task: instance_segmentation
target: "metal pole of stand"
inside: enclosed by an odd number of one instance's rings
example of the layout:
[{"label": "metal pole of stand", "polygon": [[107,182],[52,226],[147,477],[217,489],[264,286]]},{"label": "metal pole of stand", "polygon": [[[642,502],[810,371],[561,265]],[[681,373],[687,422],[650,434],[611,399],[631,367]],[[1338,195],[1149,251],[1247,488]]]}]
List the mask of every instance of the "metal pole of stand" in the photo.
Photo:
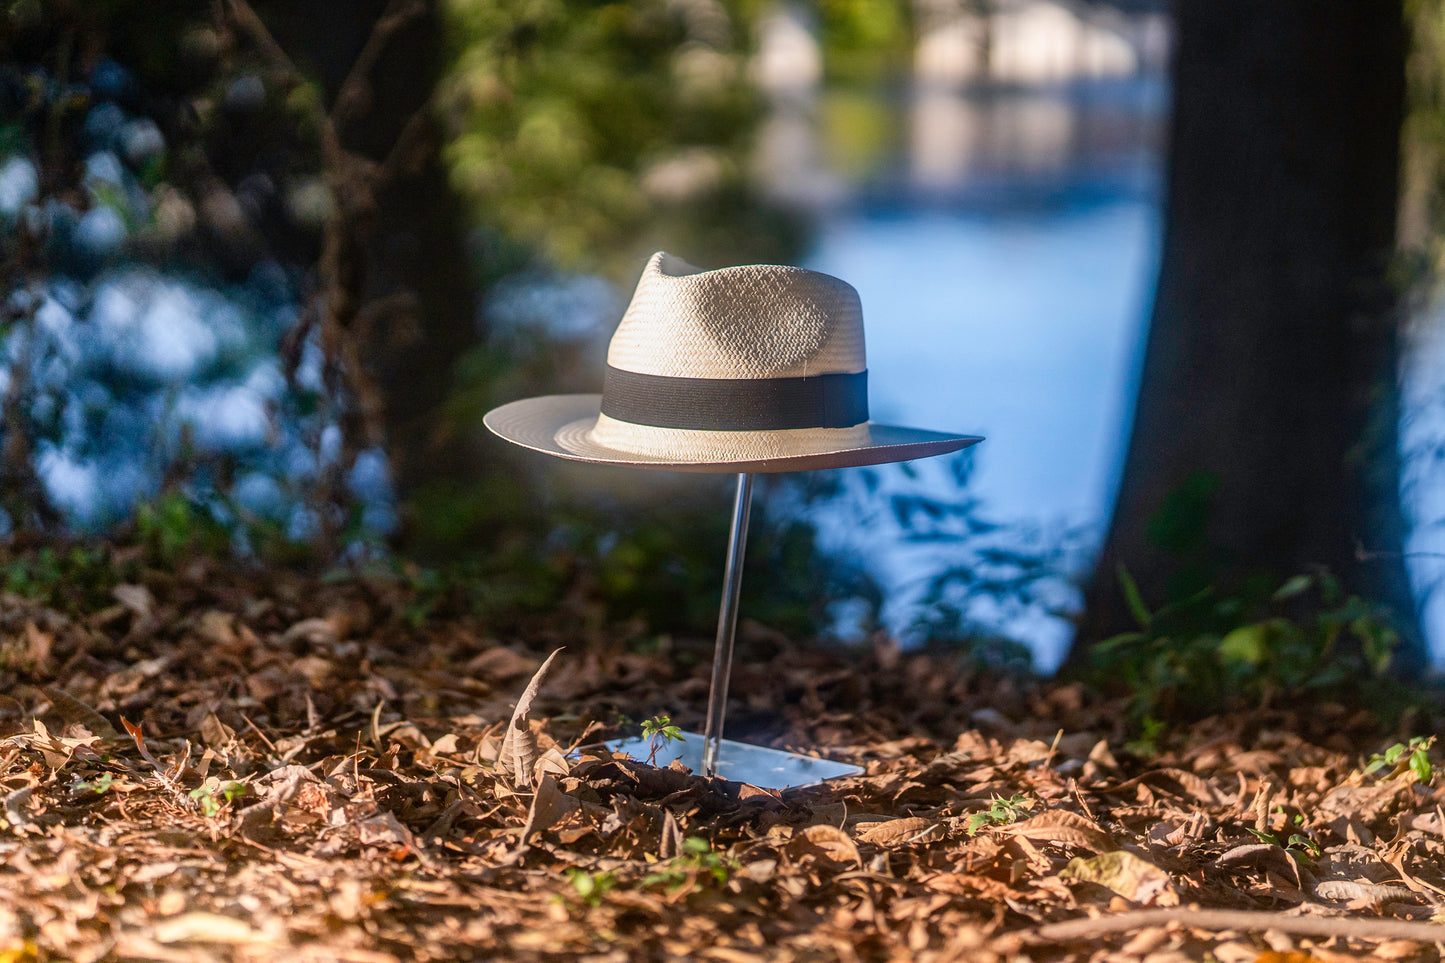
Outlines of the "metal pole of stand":
[{"label": "metal pole of stand", "polygon": [[739,473],[725,572],[709,698],[702,764],[702,775],[709,778],[716,775],[723,730],[738,611],[743,565],[752,497],[753,474]]}]

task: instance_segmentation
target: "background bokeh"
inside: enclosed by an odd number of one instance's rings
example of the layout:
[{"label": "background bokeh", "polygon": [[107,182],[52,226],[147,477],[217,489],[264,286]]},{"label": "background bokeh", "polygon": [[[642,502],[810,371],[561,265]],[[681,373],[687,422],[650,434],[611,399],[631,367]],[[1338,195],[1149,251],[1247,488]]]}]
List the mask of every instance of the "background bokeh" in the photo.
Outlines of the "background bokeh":
[{"label": "background bokeh", "polygon": [[[214,541],[250,560],[388,567],[458,605],[572,607],[585,619],[637,617],[651,631],[707,632],[722,560],[728,480],[577,469],[506,449],[479,429],[488,407],[529,393],[596,389],[605,343],[647,254],[662,248],[705,267],[763,261],[797,263],[842,277],[859,288],[868,322],[871,408],[877,420],[988,435],[985,445],[938,462],[768,479],[743,612],[778,628],[866,642],[876,630],[1052,668],[1062,659],[1118,481],[1159,255],[1172,19],[1155,0],[637,0],[629,3],[481,0],[185,4],[16,0],[0,31],[0,226],[4,233],[2,528],[7,536],[136,532],[175,545]],[[1417,590],[1433,626],[1445,620],[1434,586],[1439,574],[1441,348],[1429,297],[1435,233],[1429,210],[1405,224],[1424,263],[1401,283],[1420,294],[1406,381],[1403,451]],[[1422,158],[1440,141],[1434,6],[1418,3],[1410,142]]]}]

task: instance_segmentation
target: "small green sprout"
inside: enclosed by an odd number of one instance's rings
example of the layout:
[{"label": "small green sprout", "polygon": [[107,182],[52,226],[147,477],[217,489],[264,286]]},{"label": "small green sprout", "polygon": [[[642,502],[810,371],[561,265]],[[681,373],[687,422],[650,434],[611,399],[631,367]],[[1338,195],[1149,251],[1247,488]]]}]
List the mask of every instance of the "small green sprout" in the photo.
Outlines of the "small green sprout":
[{"label": "small green sprout", "polygon": [[987,826],[1003,826],[1018,820],[1032,808],[1033,802],[1024,795],[1016,794],[1007,799],[998,796],[994,796],[989,808],[968,816],[967,831],[970,836],[976,835],[979,830]]},{"label": "small green sprout", "polygon": [[[1302,861],[1308,862],[1322,855],[1322,849],[1315,840],[1301,833],[1292,833],[1286,838],[1281,838],[1281,835],[1245,826],[1247,831],[1264,843],[1282,848]],[[1303,819],[1297,816],[1295,820],[1297,824]]]},{"label": "small green sprout", "polygon": [[81,780],[77,777],[71,787],[72,793],[92,792],[99,796],[109,790],[114,782],[114,775],[109,772],[103,772],[92,781]]},{"label": "small green sprout", "polygon": [[1126,743],[1124,748],[1129,752],[1142,758],[1151,758],[1159,753],[1159,742],[1169,728],[1166,722],[1150,715],[1146,715],[1140,720],[1138,737]]},{"label": "small green sprout", "polygon": [[218,814],[223,806],[245,795],[246,791],[245,783],[233,780],[223,781],[214,776],[210,776],[201,785],[188,793],[189,797],[198,801],[203,815],[209,818]]},{"label": "small green sprout", "polygon": [[593,873],[577,868],[567,868],[565,872],[579,900],[593,907],[599,906],[606,893],[615,887],[617,882],[615,875],[610,872],[601,872]]},{"label": "small green sprout", "polygon": [[656,755],[664,745],[672,741],[686,742],[678,726],[671,724],[669,715],[660,715],[643,721],[641,725],[642,735],[648,740],[650,752],[647,761],[649,765],[655,765]]},{"label": "small green sprout", "polygon": [[672,892],[693,879],[710,878],[720,886],[726,884],[732,870],[738,866],[735,861],[714,853],[709,842],[701,837],[691,836],[682,841],[682,854],[671,860],[666,869],[642,878],[642,886],[662,886]]},{"label": "small green sprout", "polygon": [[1388,772],[1381,776],[1382,780],[1402,776],[1406,773],[1412,773],[1420,784],[1429,784],[1435,772],[1429,756],[1429,751],[1437,739],[1433,735],[1425,737],[1412,737],[1408,744],[1396,743],[1381,753],[1373,754],[1363,773],[1369,776],[1388,768]]}]

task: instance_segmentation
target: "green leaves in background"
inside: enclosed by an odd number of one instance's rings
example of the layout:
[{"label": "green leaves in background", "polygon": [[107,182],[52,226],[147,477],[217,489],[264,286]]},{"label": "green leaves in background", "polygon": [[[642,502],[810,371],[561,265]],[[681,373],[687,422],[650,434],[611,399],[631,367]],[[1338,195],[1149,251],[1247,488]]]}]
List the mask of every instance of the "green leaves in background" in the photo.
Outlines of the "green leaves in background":
[{"label": "green leaves in background", "polygon": [[1261,706],[1278,705],[1293,696],[1306,695],[1369,707],[1384,713],[1400,708],[1392,704],[1399,694],[1385,677],[1399,639],[1384,613],[1355,596],[1346,594],[1337,579],[1327,573],[1294,576],[1274,590],[1226,596],[1209,587],[1182,601],[1151,611],[1128,572],[1120,569],[1121,588],[1141,629],[1105,640],[1092,649],[1088,679],[1103,690],[1126,692],[1130,717],[1151,743],[1161,733],[1161,722]]},{"label": "green leaves in background", "polygon": [[798,231],[754,196],[745,176],[752,133],[761,115],[761,101],[747,79],[748,8],[735,0],[642,1],[624,4],[553,0],[446,0],[445,11],[455,55],[440,97],[456,136],[446,149],[455,187],[472,205],[474,219],[510,243],[528,246],[557,266],[631,277],[647,253],[663,245],[691,258],[720,257],[730,263],[779,258],[798,242]]}]

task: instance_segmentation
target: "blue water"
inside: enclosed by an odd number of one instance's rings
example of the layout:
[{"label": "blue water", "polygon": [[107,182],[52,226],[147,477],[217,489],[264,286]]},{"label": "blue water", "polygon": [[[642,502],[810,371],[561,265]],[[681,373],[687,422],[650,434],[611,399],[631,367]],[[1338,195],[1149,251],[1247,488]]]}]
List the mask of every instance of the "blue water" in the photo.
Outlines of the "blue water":
[{"label": "blue water", "polygon": [[1106,510],[1116,471],[1137,351],[1157,260],[1157,215],[1152,203],[1122,199],[1084,209],[1031,217],[967,216],[925,211],[905,216],[841,218],[825,226],[807,266],[850,280],[865,304],[872,413],[875,420],[981,434],[990,438],[978,451],[974,483],[999,515],[1096,519]]},{"label": "blue water", "polygon": [[1402,477],[1402,498],[1412,529],[1406,544],[1407,561],[1435,667],[1445,669],[1445,562],[1445,490],[1441,470],[1445,465],[1445,301],[1439,302],[1416,319],[1403,367],[1404,411],[1401,428],[1401,446],[1404,457]]},{"label": "blue water", "polygon": [[[1098,543],[1120,467],[1139,351],[1158,260],[1159,217],[1156,203],[1139,197],[1117,197],[1051,209],[984,214],[915,207],[880,213],[861,210],[836,214],[823,223],[806,266],[844,278],[858,289],[865,309],[872,417],[876,421],[985,435],[975,452],[969,489],[990,521],[1057,531],[1082,528],[1085,544]],[[948,546],[911,544],[882,514],[856,520],[857,500],[848,500],[819,518],[831,543],[865,553],[889,594],[883,622],[896,631],[907,631],[928,576],[950,561]],[[1024,619],[1004,619],[999,628],[1028,637],[1040,668],[1053,669],[1065,651],[1070,629],[1065,619],[1036,611]],[[909,484],[944,497],[958,497],[950,473],[920,464],[921,480]]]}]

